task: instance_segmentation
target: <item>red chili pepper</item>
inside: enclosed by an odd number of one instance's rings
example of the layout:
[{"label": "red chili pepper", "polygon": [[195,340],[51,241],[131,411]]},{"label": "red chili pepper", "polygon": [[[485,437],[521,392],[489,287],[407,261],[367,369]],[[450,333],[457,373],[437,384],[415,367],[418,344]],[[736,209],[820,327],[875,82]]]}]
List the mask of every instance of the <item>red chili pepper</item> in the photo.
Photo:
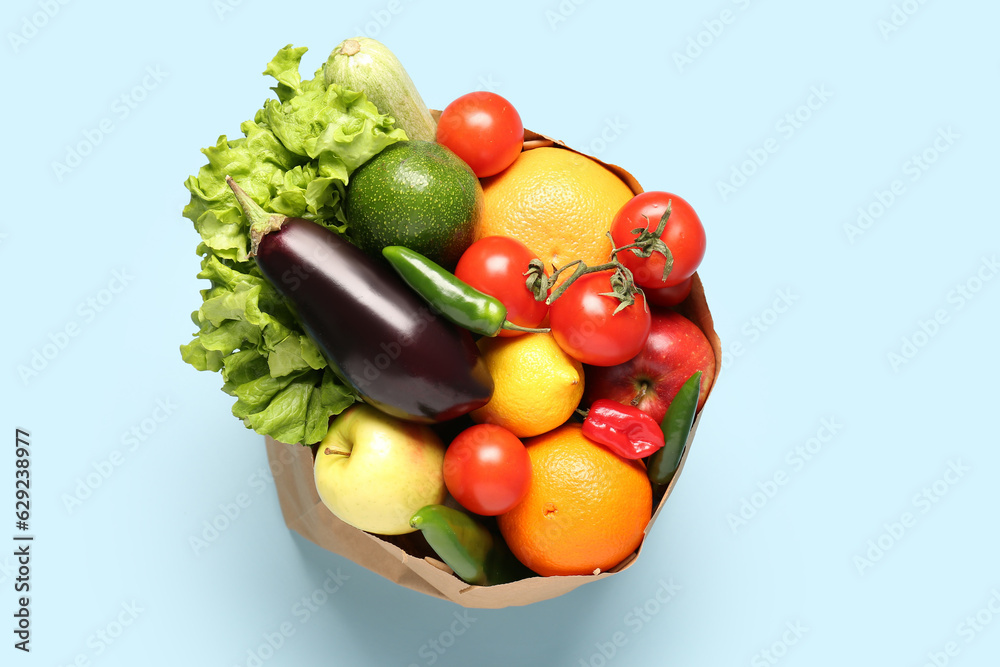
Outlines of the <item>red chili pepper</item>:
[{"label": "red chili pepper", "polygon": [[609,399],[599,399],[593,403],[583,424],[582,429],[584,435],[624,458],[635,459],[646,457],[664,446],[664,438],[662,430],[652,417],[632,406],[624,405]]}]

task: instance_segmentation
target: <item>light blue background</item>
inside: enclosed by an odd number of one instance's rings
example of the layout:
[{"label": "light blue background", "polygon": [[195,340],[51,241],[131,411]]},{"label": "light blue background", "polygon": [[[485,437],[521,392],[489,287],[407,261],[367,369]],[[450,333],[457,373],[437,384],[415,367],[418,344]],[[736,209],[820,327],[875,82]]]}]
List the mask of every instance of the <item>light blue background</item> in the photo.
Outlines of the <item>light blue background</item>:
[{"label": "light blue background", "polygon": [[[642,3],[589,0],[479,4],[423,1],[242,3],[194,2],[50,2],[53,16],[16,50],[10,41],[43,3],[15,0],[3,9],[5,215],[0,220],[0,259],[6,284],[3,380],[2,545],[13,531],[13,430],[32,432],[33,653],[14,651],[8,626],[15,604],[10,556],[0,556],[2,664],[69,665],[80,656],[96,665],[240,665],[286,620],[296,629],[265,665],[430,665],[429,642],[449,633],[458,607],[401,588],[287,531],[268,475],[262,438],[241,428],[216,374],[199,374],[181,362],[178,350],[194,330],[187,316],[199,305],[195,232],[180,212],[188,198],[181,182],[204,162],[198,150],[252,116],[269,93],[263,67],[285,43],[310,46],[302,72],[309,76],[336,43],[365,29],[397,52],[429,105],[439,108],[470,89],[491,88],[513,101],[527,126],[628,168],[646,188],[680,193],[698,209],[710,239],[701,273],[723,345],[739,344],[707,405],[687,467],[635,566],[624,574],[531,607],[469,612],[470,626],[435,662],[439,665],[600,665],[616,631],[625,637],[611,665],[923,665],[955,642],[948,664],[986,667],[1000,661],[1000,613],[970,638],[965,619],[984,609],[1000,586],[997,403],[1000,278],[977,284],[977,273],[997,252],[999,5],[986,1],[896,2],[916,12],[896,31],[883,35],[878,22],[892,20],[892,0],[806,3],[791,0]],[[252,502],[210,546],[196,554],[188,541],[241,493]],[[905,188],[883,215],[851,243],[844,228],[898,178]],[[106,118],[114,129],[61,181],[51,166]],[[63,497],[118,450],[121,463],[80,506],[67,510]],[[17,370],[71,323],[80,329],[37,376],[22,380]],[[717,186],[771,138],[778,150],[728,198]],[[324,583],[327,570],[349,578],[304,622],[294,606]],[[959,137],[914,182],[906,166],[948,128]],[[810,116],[790,138],[777,124],[807,101],[813,86],[832,93]],[[816,436],[825,418],[842,426],[799,470],[787,454]],[[905,364],[889,362],[939,309],[946,319]],[[122,435],[152,416],[159,400],[176,407],[134,450]],[[778,472],[787,479],[743,526],[731,520]],[[914,499],[957,462],[967,468],[934,504]],[[103,295],[117,269],[131,277],[127,286],[92,317],[83,302]],[[142,85],[148,67],[163,74],[125,118],[117,99]],[[109,646],[96,635],[133,602],[139,614]],[[857,562],[880,537],[891,548],[869,567]],[[882,534],[908,511],[915,522],[898,540]],[[708,45],[681,69],[673,55],[699,40]],[[669,603],[652,603],[662,580],[680,587]],[[957,286],[982,288],[959,309]],[[769,312],[783,290],[793,305]],[[770,647],[783,656],[774,664],[758,652]],[[637,623],[634,607],[656,611]],[[730,24],[712,24],[726,8]]]}]

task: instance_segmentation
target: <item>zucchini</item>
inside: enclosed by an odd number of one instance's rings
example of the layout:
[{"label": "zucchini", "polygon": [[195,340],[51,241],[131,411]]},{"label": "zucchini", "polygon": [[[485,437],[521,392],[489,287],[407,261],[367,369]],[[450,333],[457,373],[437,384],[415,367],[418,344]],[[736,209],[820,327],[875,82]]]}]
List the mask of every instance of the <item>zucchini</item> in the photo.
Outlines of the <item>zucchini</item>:
[{"label": "zucchini", "polygon": [[362,92],[375,104],[380,113],[391,115],[410,140],[435,141],[436,124],[413,83],[400,62],[388,48],[377,40],[365,37],[346,39],[334,49],[324,67],[324,76],[327,84],[335,83],[349,89]]}]

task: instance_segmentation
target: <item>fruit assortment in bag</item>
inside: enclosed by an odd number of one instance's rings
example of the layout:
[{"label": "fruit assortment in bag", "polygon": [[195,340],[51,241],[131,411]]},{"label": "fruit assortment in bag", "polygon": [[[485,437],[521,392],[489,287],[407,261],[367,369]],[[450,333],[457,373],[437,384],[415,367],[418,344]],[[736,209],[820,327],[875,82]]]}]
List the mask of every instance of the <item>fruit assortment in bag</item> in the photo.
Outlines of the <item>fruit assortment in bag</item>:
[{"label": "fruit assortment in bag", "polygon": [[689,202],[664,190],[638,193],[603,163],[558,146],[525,146],[523,122],[512,102],[492,93],[474,92],[449,103],[436,120],[391,52],[373,39],[345,40],[310,81],[297,73],[304,49],[283,48],[265,70],[278,81],[275,98],[240,127],[246,136],[205,149],[210,162],[186,182],[192,198],[185,212],[201,236],[202,277],[212,281],[193,320],[200,330],[181,353],[197,369],[221,371],[226,392],[236,397],[233,413],[261,435],[314,447],[314,480],[319,498],[338,519],[375,536],[411,535],[463,580],[481,587],[536,576],[596,574],[617,567],[638,549],[658,500],[676,473],[690,430],[717,372],[713,343],[683,312],[705,249],[705,229]]}]

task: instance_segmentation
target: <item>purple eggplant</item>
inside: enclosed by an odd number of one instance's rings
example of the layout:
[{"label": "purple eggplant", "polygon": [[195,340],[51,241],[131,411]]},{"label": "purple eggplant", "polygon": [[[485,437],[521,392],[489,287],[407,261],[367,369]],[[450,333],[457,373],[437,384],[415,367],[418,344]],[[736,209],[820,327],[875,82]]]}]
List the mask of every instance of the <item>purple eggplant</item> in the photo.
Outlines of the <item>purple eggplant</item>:
[{"label": "purple eggplant", "polygon": [[251,224],[252,255],[263,275],[289,303],[308,334],[324,354],[334,371],[369,404],[393,416],[425,423],[445,421],[467,413],[486,404],[493,394],[493,381],[470,333],[440,318],[388,268],[333,232],[311,221],[267,213],[227,176],[227,180]]}]

